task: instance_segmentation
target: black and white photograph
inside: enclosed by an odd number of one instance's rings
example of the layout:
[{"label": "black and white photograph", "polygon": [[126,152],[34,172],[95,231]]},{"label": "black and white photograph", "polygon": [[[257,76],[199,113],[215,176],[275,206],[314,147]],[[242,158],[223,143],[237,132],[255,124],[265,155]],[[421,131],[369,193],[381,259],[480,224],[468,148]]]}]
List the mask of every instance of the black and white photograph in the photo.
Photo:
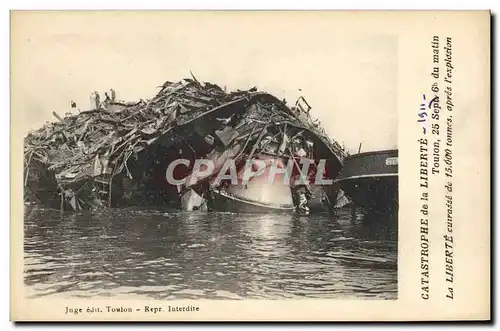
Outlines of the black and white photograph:
[{"label": "black and white photograph", "polygon": [[301,24],[300,15],[222,12],[174,13],[161,12],[108,14],[101,12],[26,12],[13,15],[13,28],[17,34],[13,56],[13,85],[19,114],[23,120],[24,269],[23,281],[27,298],[58,298],[174,300],[317,299],[398,300],[398,36],[385,33],[365,34],[329,26]]}]

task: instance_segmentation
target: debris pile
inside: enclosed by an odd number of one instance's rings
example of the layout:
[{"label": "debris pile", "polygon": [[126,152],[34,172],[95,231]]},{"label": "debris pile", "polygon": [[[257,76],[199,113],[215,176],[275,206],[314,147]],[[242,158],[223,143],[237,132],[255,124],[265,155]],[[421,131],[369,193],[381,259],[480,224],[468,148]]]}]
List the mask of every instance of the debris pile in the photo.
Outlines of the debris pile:
[{"label": "debris pile", "polygon": [[[78,210],[94,206],[113,206],[137,204],[179,203],[182,193],[178,187],[169,187],[164,180],[166,165],[181,156],[191,158],[208,157],[218,161],[223,155],[243,158],[263,150],[269,151],[275,146],[275,152],[284,154],[285,150],[300,154],[308,154],[305,137],[301,146],[292,147],[292,142],[284,147],[283,140],[292,141],[292,134],[297,138],[305,132],[324,147],[314,149],[315,157],[326,157],[335,161],[332,169],[334,177],[340,170],[340,165],[345,154],[339,144],[329,139],[320,125],[309,117],[309,106],[302,97],[291,109],[282,101],[269,94],[252,89],[227,93],[220,87],[209,82],[201,83],[194,76],[178,82],[165,82],[158,94],[150,100],[131,103],[117,102],[108,98],[93,109],[64,117],[54,114],[58,120],[28,134],[24,142],[25,163],[24,168],[25,202],[35,202],[60,208]],[[188,176],[190,169],[185,169],[184,173],[176,175],[183,177]]]}]

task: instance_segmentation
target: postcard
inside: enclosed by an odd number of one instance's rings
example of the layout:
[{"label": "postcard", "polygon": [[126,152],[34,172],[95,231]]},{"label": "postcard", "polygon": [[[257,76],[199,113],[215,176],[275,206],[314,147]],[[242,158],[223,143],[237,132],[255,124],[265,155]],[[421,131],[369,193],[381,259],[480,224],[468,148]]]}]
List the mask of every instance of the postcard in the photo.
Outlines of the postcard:
[{"label": "postcard", "polygon": [[490,320],[490,11],[11,11],[11,321],[421,321]]}]

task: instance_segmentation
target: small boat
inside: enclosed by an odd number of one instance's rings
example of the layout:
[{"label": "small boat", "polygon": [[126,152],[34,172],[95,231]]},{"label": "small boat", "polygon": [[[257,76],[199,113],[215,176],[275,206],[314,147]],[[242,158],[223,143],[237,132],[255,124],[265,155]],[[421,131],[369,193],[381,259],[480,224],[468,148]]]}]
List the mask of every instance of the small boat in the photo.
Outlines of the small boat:
[{"label": "small boat", "polygon": [[224,191],[215,190],[212,192],[213,196],[214,209],[218,211],[240,213],[294,213],[296,209],[293,203],[289,204],[267,203],[256,201],[252,201],[248,199],[244,199],[236,196]]},{"label": "small boat", "polygon": [[267,164],[267,169],[259,175],[251,178],[245,183],[243,183],[244,173],[245,169],[240,169],[237,179],[238,183],[224,185],[214,191],[212,195],[213,200],[212,205],[215,210],[236,212],[253,213],[285,213],[298,211],[304,214],[309,214],[309,208],[307,205],[311,201],[302,201],[302,209],[296,207],[301,206],[299,201],[300,197],[290,185],[286,179],[284,173],[274,174],[274,181],[269,181],[270,171],[270,165],[276,162],[283,164],[288,162],[288,158],[262,153],[256,156],[258,160],[272,162]]},{"label": "small boat", "polygon": [[363,208],[368,212],[377,213],[390,213],[398,210],[398,150],[396,149],[389,150],[373,151],[351,155],[345,158],[343,168],[341,172],[335,181],[346,194],[352,200],[354,204]]}]

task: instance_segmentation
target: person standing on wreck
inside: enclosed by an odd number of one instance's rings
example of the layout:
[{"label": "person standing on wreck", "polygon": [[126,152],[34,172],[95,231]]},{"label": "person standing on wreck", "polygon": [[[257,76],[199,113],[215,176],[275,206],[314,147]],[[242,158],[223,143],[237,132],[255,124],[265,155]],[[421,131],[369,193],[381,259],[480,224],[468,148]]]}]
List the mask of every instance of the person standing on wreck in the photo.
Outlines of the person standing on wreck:
[{"label": "person standing on wreck", "polygon": [[100,96],[98,92],[96,91],[94,92],[95,96],[95,108],[93,109],[97,109],[96,110],[100,108]]},{"label": "person standing on wreck", "polygon": [[91,94],[90,98],[91,106],[90,104],[91,109],[96,110],[100,108],[100,97],[98,92],[96,91],[95,91]]},{"label": "person standing on wreck", "polygon": [[74,110],[78,110],[78,113],[80,113],[80,109],[77,109],[77,106],[75,101],[71,100],[70,103],[71,108],[70,111],[71,113]]},{"label": "person standing on wreck", "polygon": [[102,105],[104,109],[107,109],[109,104],[110,102],[111,104],[111,100],[107,92],[105,92],[105,100],[103,101],[103,105]]},{"label": "person standing on wreck", "polygon": [[90,96],[90,108],[91,110],[94,109],[95,105],[95,94],[93,91]]}]

